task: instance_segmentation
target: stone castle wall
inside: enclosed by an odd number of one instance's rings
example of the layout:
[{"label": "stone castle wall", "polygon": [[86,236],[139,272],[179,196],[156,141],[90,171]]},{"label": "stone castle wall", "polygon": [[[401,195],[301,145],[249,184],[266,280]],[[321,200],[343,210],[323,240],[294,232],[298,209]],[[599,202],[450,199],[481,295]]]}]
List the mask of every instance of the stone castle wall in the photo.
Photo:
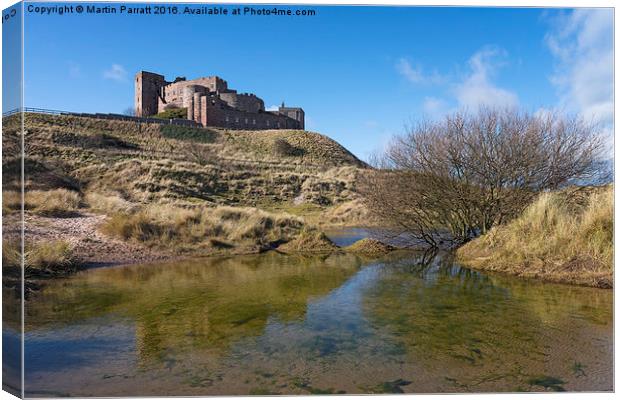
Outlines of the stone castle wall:
[{"label": "stone castle wall", "polygon": [[141,71],[136,76],[136,95],[135,99],[136,115],[143,117],[156,114],[170,108],[187,108],[187,119],[191,120],[206,126],[215,126],[233,129],[304,129],[305,114],[301,108],[289,107],[281,107],[277,112],[265,111],[264,101],[252,93],[238,93],[234,90],[229,89],[226,81],[216,76],[200,78],[188,81],[184,78],[176,78],[174,82],[167,82],[162,75]]}]

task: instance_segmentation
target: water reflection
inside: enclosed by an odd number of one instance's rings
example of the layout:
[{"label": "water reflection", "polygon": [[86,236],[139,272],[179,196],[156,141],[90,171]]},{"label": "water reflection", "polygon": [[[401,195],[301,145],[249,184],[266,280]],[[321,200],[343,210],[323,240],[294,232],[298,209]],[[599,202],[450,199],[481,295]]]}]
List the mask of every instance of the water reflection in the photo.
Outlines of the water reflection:
[{"label": "water reflection", "polygon": [[543,284],[478,273],[455,265],[448,254],[397,253],[379,260],[364,260],[349,254],[306,257],[268,253],[263,255],[90,270],[65,280],[51,282],[42,293],[28,303],[26,310],[26,391],[32,395],[166,395],[215,394],[423,392],[546,390],[612,390],[612,291]]}]

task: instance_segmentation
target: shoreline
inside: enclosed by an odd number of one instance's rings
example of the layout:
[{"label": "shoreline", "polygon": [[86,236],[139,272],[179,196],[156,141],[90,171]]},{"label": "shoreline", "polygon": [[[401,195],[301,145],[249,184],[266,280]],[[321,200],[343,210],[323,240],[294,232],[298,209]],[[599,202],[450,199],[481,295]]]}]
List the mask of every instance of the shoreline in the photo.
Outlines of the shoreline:
[{"label": "shoreline", "polygon": [[605,290],[613,290],[613,277],[602,276],[595,280],[591,281],[579,280],[578,274],[571,275],[567,273],[563,275],[554,275],[548,273],[533,271],[527,271],[526,269],[518,270],[516,267],[524,268],[515,263],[513,266],[514,271],[503,270],[487,266],[483,266],[471,260],[465,261],[457,257],[455,260],[460,266],[476,271],[485,273],[491,275],[495,275],[508,277],[512,277],[520,279],[552,284],[557,284],[580,287],[586,287]]},{"label": "shoreline", "polygon": [[[26,278],[26,286],[36,291],[48,279],[63,278],[85,270],[100,268],[179,261],[191,259],[251,255],[271,251],[286,254],[296,253],[309,254],[339,251],[356,252],[352,246],[341,246],[334,244],[333,249],[305,249],[301,251],[281,251],[278,246],[272,247],[246,247],[219,249],[212,249],[208,252],[200,251],[179,254],[168,250],[158,249],[130,241],[126,241],[101,233],[99,228],[109,216],[90,212],[83,212],[69,217],[48,217],[29,213],[25,214],[26,228],[25,235],[26,241],[31,243],[62,240],[70,243],[76,263],[63,270],[52,273],[34,274]],[[482,272],[544,282],[602,289],[613,289],[613,278],[602,274],[588,280],[579,275],[578,271],[560,273],[556,270],[549,272],[549,265],[545,265],[542,261],[528,271],[529,266],[514,264],[510,268],[494,265],[487,265],[487,258],[481,257],[470,259],[458,255],[460,252],[458,248],[455,252],[457,262],[463,267]],[[16,232],[15,227],[19,227],[17,215],[10,215],[5,218],[4,231],[4,238],[15,237]],[[10,266],[5,271],[5,286],[16,287],[19,279]],[[336,229],[359,229],[359,226],[319,226],[320,232]]]}]

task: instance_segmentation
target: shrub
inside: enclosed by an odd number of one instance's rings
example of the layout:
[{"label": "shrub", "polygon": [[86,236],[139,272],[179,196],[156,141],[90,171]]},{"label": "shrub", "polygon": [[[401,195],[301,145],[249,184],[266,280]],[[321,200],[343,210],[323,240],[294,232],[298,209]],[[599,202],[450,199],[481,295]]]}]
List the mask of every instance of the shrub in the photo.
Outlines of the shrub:
[{"label": "shrub", "polygon": [[370,210],[390,224],[412,233],[432,246],[438,246],[442,240],[437,234],[438,230],[448,231],[451,235],[442,235],[456,246],[516,217],[542,192],[566,187],[572,183],[602,179],[603,142],[597,129],[580,119],[551,114],[545,115],[534,115],[513,110],[483,110],[474,115],[456,114],[436,122],[419,124],[403,136],[395,137],[376,164],[382,169],[363,174],[359,187]]},{"label": "shrub", "polygon": [[274,154],[278,156],[285,156],[290,157],[303,155],[303,150],[292,145],[286,140],[281,138],[278,138],[273,141],[273,146]]},{"label": "shrub", "polygon": [[187,119],[187,108],[171,108],[163,111],[153,116],[153,118],[166,119]]},{"label": "shrub", "polygon": [[159,128],[161,133],[164,138],[182,140],[197,142],[208,143],[214,142],[217,137],[217,133],[208,129],[200,128],[196,128],[174,125],[164,125]]}]

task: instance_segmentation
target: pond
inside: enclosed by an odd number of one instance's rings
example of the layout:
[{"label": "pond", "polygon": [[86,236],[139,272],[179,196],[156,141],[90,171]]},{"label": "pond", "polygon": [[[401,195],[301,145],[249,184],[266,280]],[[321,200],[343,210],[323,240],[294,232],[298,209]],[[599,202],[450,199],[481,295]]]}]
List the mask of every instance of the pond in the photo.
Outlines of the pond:
[{"label": "pond", "polygon": [[[25,390],[28,397],[184,395],[468,392],[529,391],[613,391],[613,360],[612,291],[550,284],[479,273],[456,265],[448,254],[432,255],[401,251],[379,259],[367,259],[344,253],[308,256],[286,255],[270,252],[259,255],[94,269],[81,272],[71,278],[53,281],[25,304]],[[347,234],[332,233],[335,241],[347,241]]]}]

